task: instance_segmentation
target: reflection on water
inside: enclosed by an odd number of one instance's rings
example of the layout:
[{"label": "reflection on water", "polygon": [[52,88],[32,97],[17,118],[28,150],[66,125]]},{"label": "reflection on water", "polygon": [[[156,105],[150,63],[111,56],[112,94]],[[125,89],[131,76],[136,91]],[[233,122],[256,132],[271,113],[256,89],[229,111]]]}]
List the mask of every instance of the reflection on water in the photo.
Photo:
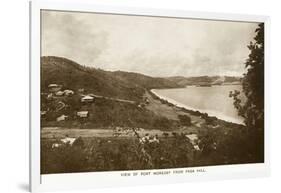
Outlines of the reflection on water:
[{"label": "reflection on water", "polygon": [[224,85],[222,86],[202,87],[190,86],[185,88],[169,89],[154,89],[151,91],[160,97],[169,101],[170,102],[182,107],[193,110],[197,110],[201,112],[205,112],[212,116],[215,116],[221,119],[232,122],[237,123],[243,123],[242,117],[239,117],[236,109],[233,104],[233,99],[229,97],[229,92],[235,90],[242,90],[242,85]]}]

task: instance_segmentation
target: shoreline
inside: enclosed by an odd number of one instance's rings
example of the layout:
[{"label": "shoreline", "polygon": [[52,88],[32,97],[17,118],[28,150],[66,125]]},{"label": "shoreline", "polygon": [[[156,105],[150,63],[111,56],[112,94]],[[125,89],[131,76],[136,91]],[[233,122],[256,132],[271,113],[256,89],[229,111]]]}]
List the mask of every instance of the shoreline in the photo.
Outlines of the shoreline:
[{"label": "shoreline", "polygon": [[243,121],[238,119],[237,119],[227,116],[224,115],[214,111],[201,109],[196,109],[189,106],[181,103],[175,100],[168,97],[163,96],[154,91],[158,89],[151,89],[150,92],[159,98],[159,99],[167,101],[169,103],[170,103],[179,108],[183,108],[188,111],[197,111],[201,113],[202,114],[207,113],[208,115],[209,116],[214,117],[221,120],[226,122],[235,124],[244,125]]}]

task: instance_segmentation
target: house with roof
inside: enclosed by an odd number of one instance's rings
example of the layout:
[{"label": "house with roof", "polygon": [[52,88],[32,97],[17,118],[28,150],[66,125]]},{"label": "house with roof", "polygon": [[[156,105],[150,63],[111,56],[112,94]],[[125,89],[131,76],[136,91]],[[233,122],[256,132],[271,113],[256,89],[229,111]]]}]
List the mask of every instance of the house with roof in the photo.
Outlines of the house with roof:
[{"label": "house with roof", "polygon": [[45,111],[41,110],[40,112],[41,118],[45,118],[47,113],[47,111]]},{"label": "house with roof", "polygon": [[190,142],[193,146],[195,150],[199,151],[200,149],[198,145],[198,135],[196,134],[188,134],[184,136],[189,139]]},{"label": "house with roof", "polygon": [[60,115],[62,116],[57,117],[56,121],[57,119],[57,122],[64,121],[69,117],[65,115]]},{"label": "house with roof", "polygon": [[78,117],[83,118],[87,118],[89,116],[89,112],[87,111],[78,111],[77,114]]},{"label": "house with roof", "polygon": [[54,94],[57,96],[63,96],[64,94],[64,92],[62,91],[58,91]]},{"label": "house with roof", "polygon": [[76,140],[76,138],[72,138],[67,136],[68,137],[66,137],[62,139],[61,138],[61,142],[65,144],[69,144],[71,147]]},{"label": "house with roof", "polygon": [[61,90],[62,86],[63,85],[53,84],[49,84],[48,87],[49,91],[52,92],[57,92]]},{"label": "house with roof", "polygon": [[89,103],[94,101],[94,97],[89,95],[85,95],[87,96],[83,96],[81,99],[81,102],[85,103]]},{"label": "house with roof", "polygon": [[70,96],[74,94],[74,91],[68,89],[63,91],[65,96]]}]

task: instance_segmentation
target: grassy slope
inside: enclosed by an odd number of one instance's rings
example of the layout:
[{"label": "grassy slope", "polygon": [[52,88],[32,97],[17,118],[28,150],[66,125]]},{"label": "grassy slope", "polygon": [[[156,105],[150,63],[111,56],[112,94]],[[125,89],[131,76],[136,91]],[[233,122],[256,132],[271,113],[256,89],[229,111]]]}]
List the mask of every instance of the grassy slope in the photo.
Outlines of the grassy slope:
[{"label": "grassy slope", "polygon": [[[149,129],[155,128],[160,129],[166,129],[175,123],[162,116],[156,114],[152,111],[137,106],[139,102],[142,102],[145,90],[151,88],[164,88],[175,87],[179,86],[170,81],[164,79],[151,77],[139,74],[123,72],[111,72],[90,68],[84,67],[68,59],[57,57],[41,57],[41,86],[42,92],[48,92],[48,85],[54,83],[63,85],[64,89],[71,89],[75,91],[75,95],[70,97],[58,97],[50,101],[46,100],[42,95],[41,106],[44,111],[52,106],[57,106],[60,101],[64,102],[68,107],[68,108],[58,112],[49,110],[47,114],[47,119],[42,121],[42,126],[58,126],[84,128],[92,128],[107,127],[112,125],[121,126],[130,126],[143,127]],[[76,92],[80,88],[84,88],[86,93],[91,93],[112,98],[125,99],[136,101],[136,104],[130,104],[102,99],[96,99],[94,103],[83,105],[80,101],[81,96]],[[84,122],[80,122],[75,116],[75,112],[81,110],[88,110],[91,116]],[[55,122],[56,118],[62,114],[69,115],[69,120],[64,122]]]},{"label": "grassy slope", "polygon": [[112,73],[115,77],[122,81],[127,81],[133,83],[137,86],[140,86],[148,89],[159,88],[173,88],[180,87],[176,82],[169,80],[165,78],[150,77],[142,74],[129,72],[117,71]]}]

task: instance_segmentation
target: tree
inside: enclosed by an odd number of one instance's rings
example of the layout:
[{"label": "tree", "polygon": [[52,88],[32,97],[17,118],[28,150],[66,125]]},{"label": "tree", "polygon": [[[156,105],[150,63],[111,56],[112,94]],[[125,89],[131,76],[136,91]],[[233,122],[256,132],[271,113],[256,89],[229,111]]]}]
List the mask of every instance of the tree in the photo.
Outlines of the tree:
[{"label": "tree", "polygon": [[245,124],[249,130],[263,130],[264,124],[264,25],[262,22],[255,31],[256,35],[254,39],[254,42],[250,42],[248,46],[250,53],[248,58],[245,63],[245,67],[247,70],[242,79],[242,84],[243,92],[246,98],[245,102],[242,102],[239,91],[235,91],[230,93],[230,97],[234,97],[234,105],[238,110],[239,115],[243,117]]},{"label": "tree", "polygon": [[238,114],[244,118],[244,122],[246,126],[248,132],[248,138],[250,138],[249,147],[253,158],[262,161],[264,157],[264,24],[260,23],[255,31],[256,35],[253,42],[248,45],[250,52],[249,56],[245,63],[245,67],[247,71],[243,76],[242,81],[242,91],[245,96],[245,100],[241,100],[241,93],[238,91],[230,92],[230,97],[234,98],[234,106],[238,109]]}]

